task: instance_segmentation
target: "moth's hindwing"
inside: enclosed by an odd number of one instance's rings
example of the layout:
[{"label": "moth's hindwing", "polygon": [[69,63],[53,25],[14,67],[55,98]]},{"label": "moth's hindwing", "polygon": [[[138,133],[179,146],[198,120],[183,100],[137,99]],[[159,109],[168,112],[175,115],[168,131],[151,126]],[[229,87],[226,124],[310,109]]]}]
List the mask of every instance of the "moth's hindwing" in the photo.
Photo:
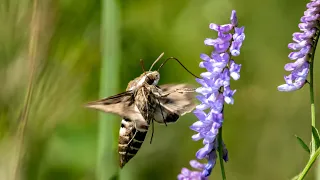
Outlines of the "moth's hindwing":
[{"label": "moth's hindwing", "polygon": [[172,123],[176,122],[179,118],[181,116],[192,111],[195,107],[196,105],[194,101],[195,97],[194,92],[194,90],[191,85],[185,84],[168,84],[160,86],[160,87],[156,93],[158,97],[158,101],[155,112],[154,119],[156,122],[161,123]]}]

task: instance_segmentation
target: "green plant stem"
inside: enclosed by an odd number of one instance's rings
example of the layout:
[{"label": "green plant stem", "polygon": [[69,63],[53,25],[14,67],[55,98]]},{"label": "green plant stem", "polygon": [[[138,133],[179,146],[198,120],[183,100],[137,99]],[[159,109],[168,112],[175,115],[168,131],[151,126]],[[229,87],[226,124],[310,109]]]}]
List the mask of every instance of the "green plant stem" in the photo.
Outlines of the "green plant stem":
[{"label": "green plant stem", "polygon": [[320,153],[320,148],[318,148],[313,155],[312,155],[307,164],[301,173],[298,178],[298,180],[302,180],[306,175],[312,166],[313,164],[316,160]]},{"label": "green plant stem", "polygon": [[[102,50],[101,48],[102,56],[101,70],[100,81],[100,97],[104,97],[116,94],[117,93],[119,78],[120,54],[120,12],[119,1],[113,0],[102,0],[102,30],[101,34]],[[96,177],[99,180],[118,179],[119,165],[118,167],[116,148],[117,150],[117,139],[118,137],[114,129],[118,129],[120,124],[120,120],[113,118],[113,116],[104,113],[100,113],[99,127],[98,142],[98,149]]]},{"label": "green plant stem", "polygon": [[[311,56],[310,60],[310,83],[309,81],[310,87],[310,94],[311,112],[311,124],[313,127],[317,127],[314,125],[316,124],[315,115],[314,92],[314,74],[313,70],[314,64],[314,59],[317,45],[319,38],[319,32],[317,32],[317,35],[315,39],[314,46]],[[312,134],[311,149],[311,156],[316,150],[315,137]]]},{"label": "green plant stem", "polygon": [[223,154],[223,150],[222,135],[222,126],[219,130],[218,136],[219,148],[218,147],[219,151],[219,155],[220,165],[222,177],[223,180],[226,180],[226,176],[224,166]]}]

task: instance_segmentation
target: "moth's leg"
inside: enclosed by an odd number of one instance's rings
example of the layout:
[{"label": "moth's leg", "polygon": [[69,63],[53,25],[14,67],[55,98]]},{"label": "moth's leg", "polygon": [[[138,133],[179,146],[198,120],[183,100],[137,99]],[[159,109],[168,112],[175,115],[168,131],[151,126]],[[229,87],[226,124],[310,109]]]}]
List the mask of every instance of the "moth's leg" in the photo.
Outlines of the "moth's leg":
[{"label": "moth's leg", "polygon": [[183,88],[175,90],[180,93],[191,92],[195,92],[196,88]]},{"label": "moth's leg", "polygon": [[[167,127],[167,124],[165,120],[165,118],[163,112],[163,108],[158,98],[156,98],[158,102],[159,108],[160,106],[160,110],[163,120],[164,123]],[[161,98],[162,97],[163,97],[160,92],[158,92]]]},{"label": "moth's leg", "polygon": [[137,128],[135,132],[135,133],[128,143],[127,142],[127,146],[132,142],[134,138],[137,133]]},{"label": "moth's leg", "polygon": [[160,97],[165,97],[175,92],[182,93],[186,93],[195,92],[195,89],[193,88],[179,88],[181,89],[176,89],[171,91],[164,94],[160,94],[159,91],[157,95],[157,93],[153,93],[157,96]]},{"label": "moth's leg", "polygon": [[[142,93],[144,97],[146,104],[148,104],[148,100],[146,96],[145,95],[143,87],[142,89]],[[148,106],[149,105],[144,106],[146,107],[146,111],[147,115],[146,114],[147,118],[146,118],[148,122],[149,118],[149,114],[148,111],[149,113]]]},{"label": "moth's leg", "polygon": [[152,132],[150,141],[150,145],[152,143],[154,132],[154,120],[153,118],[151,122],[152,124]]}]

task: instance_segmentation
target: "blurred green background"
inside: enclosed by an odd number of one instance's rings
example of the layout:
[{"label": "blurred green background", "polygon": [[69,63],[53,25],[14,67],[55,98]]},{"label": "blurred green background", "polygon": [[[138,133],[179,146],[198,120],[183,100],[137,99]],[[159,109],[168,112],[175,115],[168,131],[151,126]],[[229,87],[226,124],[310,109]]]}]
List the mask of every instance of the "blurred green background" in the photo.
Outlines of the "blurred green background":
[{"label": "blurred green background", "polygon": [[[223,137],[229,151],[229,161],[225,165],[227,178],[231,180],[289,179],[300,172],[308,160],[308,155],[299,145],[294,136],[296,134],[306,141],[310,141],[310,109],[308,85],[295,93],[282,93],[277,91],[277,86],[284,83],[283,76],[287,74],[282,67],[289,62],[287,44],[291,41],[292,33],[299,30],[297,25],[308,1],[274,0],[265,1],[245,0],[221,1],[215,0],[175,0],[139,0],[131,1],[119,1],[120,17],[116,23],[120,28],[120,63],[118,87],[110,87],[112,92],[123,92],[128,82],[143,73],[138,59],[144,59],[147,69],[162,51],[165,58],[172,56],[177,58],[195,74],[200,74],[203,70],[198,67],[200,53],[209,53],[212,49],[203,44],[204,38],[217,36],[207,26],[212,22],[222,24],[229,23],[231,10],[236,9],[240,26],[245,26],[246,38],[240,55],[234,59],[242,65],[240,81],[232,82],[232,88],[237,89],[235,96],[235,105],[226,105]],[[84,102],[99,99],[100,80],[103,49],[101,45],[103,41],[107,43],[108,39],[101,39],[103,8],[103,1],[95,0],[40,0],[38,11],[41,24],[39,32],[39,47],[37,51],[37,68],[34,89],[23,151],[24,155],[18,179],[35,180],[88,180],[95,179],[98,141],[99,116],[97,111],[83,108]],[[1,180],[13,179],[12,173],[14,166],[16,155],[14,150],[18,141],[15,137],[28,83],[28,55],[29,33],[33,2],[29,0],[0,0],[0,176]],[[163,179],[175,179],[182,167],[189,167],[189,161],[195,158],[195,153],[203,144],[190,140],[193,133],[188,127],[197,120],[190,114],[181,118],[178,122],[167,127],[155,123],[155,133],[153,143],[149,145],[150,133],[136,156],[120,171],[120,179],[126,180]],[[196,85],[195,79],[174,62],[169,62],[161,71],[160,84],[189,82]],[[319,68],[315,68],[316,106],[319,102]],[[209,179],[221,179],[218,163]],[[313,168],[306,179],[316,179],[316,168]],[[120,117],[118,121],[114,131],[117,135],[120,125]],[[106,78],[106,85],[113,76]],[[317,60],[314,67],[318,67]]]}]

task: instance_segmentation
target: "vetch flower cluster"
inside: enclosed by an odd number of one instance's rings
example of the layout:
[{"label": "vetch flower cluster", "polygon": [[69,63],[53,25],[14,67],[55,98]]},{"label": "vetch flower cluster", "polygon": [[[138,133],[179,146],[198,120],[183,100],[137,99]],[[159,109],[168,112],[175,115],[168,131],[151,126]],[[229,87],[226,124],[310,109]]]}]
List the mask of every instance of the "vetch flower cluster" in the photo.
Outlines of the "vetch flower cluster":
[{"label": "vetch flower cluster", "polygon": [[300,32],[293,33],[293,43],[288,43],[288,48],[296,52],[291,52],[288,56],[290,60],[295,60],[295,62],[287,63],[284,68],[287,71],[291,71],[290,75],[284,77],[286,84],[278,86],[278,91],[294,91],[302,88],[307,81],[306,80],[309,70],[309,60],[311,56],[313,56],[314,52],[318,39],[319,30],[318,29],[319,25],[320,9],[320,0],[313,0],[306,5],[307,9],[304,13],[304,16],[300,19],[301,23],[299,24]]},{"label": "vetch flower cluster", "polygon": [[199,57],[203,60],[199,66],[206,69],[206,72],[201,73],[201,79],[195,79],[201,86],[195,91],[201,94],[196,97],[201,103],[196,108],[194,112],[199,121],[195,122],[190,128],[198,133],[194,135],[191,138],[196,141],[203,139],[204,147],[199,150],[196,154],[197,159],[207,159],[208,163],[206,164],[202,164],[193,159],[190,163],[192,167],[201,171],[191,171],[185,168],[184,167],[178,177],[179,180],[200,179],[207,179],[216,163],[217,154],[216,153],[220,144],[222,144],[224,161],[228,161],[228,152],[221,138],[221,143],[217,136],[222,125],[223,121],[223,112],[224,102],[228,104],[234,104],[233,94],[237,91],[230,88],[230,79],[238,80],[240,77],[240,71],[241,65],[235,63],[231,56],[238,56],[240,53],[240,49],[245,38],[244,27],[237,28],[238,22],[236,14],[236,11],[232,11],[230,24],[220,25],[212,23],[208,26],[211,29],[218,32],[218,36],[215,40],[209,38],[204,41],[205,45],[213,46],[214,49],[210,56],[202,53]]}]

